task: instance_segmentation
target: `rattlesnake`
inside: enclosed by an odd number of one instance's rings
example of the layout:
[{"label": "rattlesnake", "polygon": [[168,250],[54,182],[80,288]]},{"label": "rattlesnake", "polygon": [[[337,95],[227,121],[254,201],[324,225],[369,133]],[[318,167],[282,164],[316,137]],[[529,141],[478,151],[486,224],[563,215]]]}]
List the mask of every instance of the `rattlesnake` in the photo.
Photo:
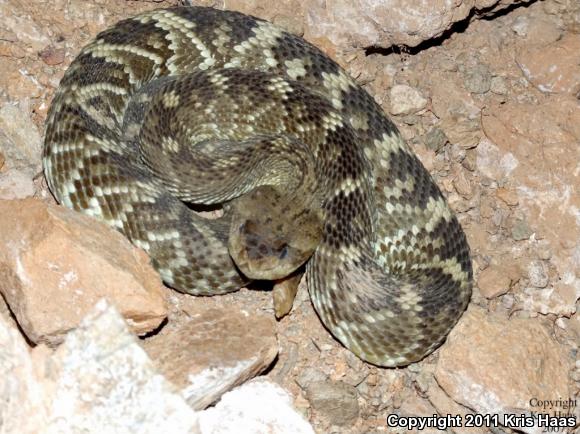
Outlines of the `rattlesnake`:
[{"label": "rattlesnake", "polygon": [[[266,21],[236,13],[198,7],[182,7],[148,12],[120,22],[99,34],[75,59],[60,82],[47,118],[43,164],[48,183],[59,202],[68,207],[103,220],[147,252],[166,284],[185,293],[210,296],[238,289],[252,279],[283,279],[303,263],[311,299],[322,321],[337,339],[362,359],[381,366],[398,366],[418,361],[439,345],[464,311],[471,294],[472,269],[465,235],[434,181],[371,96],[320,50]],[[212,220],[200,216],[187,204],[226,204],[224,217]]]}]

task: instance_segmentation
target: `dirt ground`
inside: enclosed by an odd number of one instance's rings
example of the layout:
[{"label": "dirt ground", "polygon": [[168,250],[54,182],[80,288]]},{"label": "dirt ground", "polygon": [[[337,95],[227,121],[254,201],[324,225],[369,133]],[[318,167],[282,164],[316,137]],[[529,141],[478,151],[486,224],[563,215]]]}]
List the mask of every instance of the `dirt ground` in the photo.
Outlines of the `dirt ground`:
[{"label": "dirt ground", "polygon": [[[476,285],[471,303],[491,316],[508,321],[523,319],[542,325],[566,356],[569,398],[577,398],[580,390],[580,364],[579,360],[580,324],[577,312],[580,287],[580,7],[572,2],[549,0],[460,23],[442,37],[413,48],[337,50],[337,60],[365,86],[391,116],[446,195],[467,234],[472,251]],[[362,362],[340,345],[324,328],[311,305],[306,287],[302,283],[292,313],[276,323],[281,352],[267,375],[293,394],[295,407],[309,419],[319,433],[400,432],[386,427],[386,414],[442,412],[429,388],[439,359],[439,351],[408,368],[384,370]],[[38,0],[0,5],[11,24],[9,29],[0,29],[0,103],[16,103],[31,116],[41,132],[50,101],[64,71],[79,49],[109,24],[144,10],[173,5],[172,1],[147,2],[112,0]],[[273,312],[270,292],[257,289],[244,289],[236,293],[212,298],[195,298],[167,290],[171,308],[170,323],[185,321],[198,302],[223,308],[235,302],[249,312]],[[37,176],[35,195],[50,200],[45,181]],[[401,102],[393,88],[412,92]],[[345,385],[326,393],[327,383]]]}]

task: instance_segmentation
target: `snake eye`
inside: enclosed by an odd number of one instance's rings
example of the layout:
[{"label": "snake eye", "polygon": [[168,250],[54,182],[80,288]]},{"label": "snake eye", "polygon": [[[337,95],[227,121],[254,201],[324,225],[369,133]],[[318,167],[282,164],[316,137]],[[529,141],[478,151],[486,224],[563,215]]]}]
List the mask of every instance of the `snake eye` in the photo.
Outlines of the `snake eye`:
[{"label": "snake eye", "polygon": [[286,244],[284,244],[280,251],[279,258],[279,259],[283,260],[284,259],[288,256],[289,250],[289,246]]}]

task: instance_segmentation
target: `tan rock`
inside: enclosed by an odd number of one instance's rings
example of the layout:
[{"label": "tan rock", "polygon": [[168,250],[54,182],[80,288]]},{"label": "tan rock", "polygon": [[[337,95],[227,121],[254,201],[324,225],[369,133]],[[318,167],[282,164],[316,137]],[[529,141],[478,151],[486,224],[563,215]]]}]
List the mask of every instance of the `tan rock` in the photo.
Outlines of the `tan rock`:
[{"label": "tan rock", "polygon": [[394,115],[406,115],[416,113],[421,110],[424,109],[428,102],[427,98],[422,95],[420,91],[410,86],[402,84],[397,84],[390,89],[390,99],[391,105],[390,112]]},{"label": "tan rock", "polygon": [[479,288],[481,294],[485,297],[489,299],[505,294],[509,291],[512,281],[506,269],[500,266],[489,266],[480,273],[477,280],[477,285]]},{"label": "tan rock", "polygon": [[[446,344],[441,349],[435,376],[438,383],[453,400],[480,413],[506,414],[536,411],[530,403],[531,398],[542,400],[570,396],[568,388],[568,375],[572,366],[565,349],[552,339],[550,335],[538,320],[516,318],[509,320],[491,315],[476,307],[470,307],[450,334]],[[538,428],[524,428],[524,432],[536,432]]]},{"label": "tan rock", "polygon": [[5,157],[7,169],[27,169],[32,173],[39,172],[41,168],[41,146],[42,140],[38,129],[32,121],[28,113],[22,108],[15,104],[5,104],[0,109],[0,151]]},{"label": "tan rock", "polygon": [[[403,401],[399,409],[400,416],[428,418],[437,414],[437,411],[428,400],[420,397],[413,393],[406,397]],[[412,429],[406,429],[405,432],[416,434],[420,433],[423,434],[439,434],[442,432],[435,427],[427,427],[423,429],[414,428]]]},{"label": "tan rock", "polygon": [[59,206],[48,204],[32,199],[10,201],[0,201],[0,289],[23,330],[32,341],[58,344],[69,330],[73,329],[99,299],[106,298],[119,309],[136,333],[143,334],[157,327],[166,315],[165,301],[159,276],[152,268],[145,253],[134,247],[120,234],[94,219]]},{"label": "tan rock", "polygon": [[500,188],[499,187],[496,191],[496,196],[505,203],[510,206],[514,206],[518,205],[518,199],[517,192],[512,189]]},{"label": "tan rock", "polygon": [[470,181],[464,172],[461,170],[453,180],[453,184],[457,193],[458,193],[465,198],[469,198],[473,196],[473,188]]},{"label": "tan rock", "polygon": [[547,93],[560,93],[575,96],[580,90],[580,39],[577,34],[570,33],[550,45],[534,46],[522,51],[517,58],[517,62],[525,77],[536,87],[541,91]]},{"label": "tan rock", "polygon": [[475,427],[467,427],[465,422],[467,414],[473,414],[473,412],[454,401],[435,383],[430,385],[428,392],[428,399],[440,415],[460,415],[463,422],[460,426],[453,427],[451,432],[458,434],[486,434],[490,432],[483,427],[479,428]]},{"label": "tan rock", "polygon": [[459,0],[452,2],[441,0],[424,1],[420,0],[393,0],[389,1],[361,0],[354,2],[350,0],[328,0],[324,2],[311,2],[303,0],[303,7],[308,11],[306,35],[316,36],[322,34],[327,35],[335,45],[340,46],[348,42],[357,47],[402,45],[415,46],[421,42],[438,36],[451,27],[453,23],[465,19],[472,10],[495,7],[499,9],[520,0]]},{"label": "tan rock", "polygon": [[201,309],[191,314],[191,320],[173,330],[170,323],[161,333],[146,340],[144,346],[149,355],[159,369],[181,392],[192,408],[201,410],[214,402],[225,392],[260,373],[272,363],[278,352],[275,321],[271,315],[254,315],[250,316],[234,306],[230,305],[223,309]]}]

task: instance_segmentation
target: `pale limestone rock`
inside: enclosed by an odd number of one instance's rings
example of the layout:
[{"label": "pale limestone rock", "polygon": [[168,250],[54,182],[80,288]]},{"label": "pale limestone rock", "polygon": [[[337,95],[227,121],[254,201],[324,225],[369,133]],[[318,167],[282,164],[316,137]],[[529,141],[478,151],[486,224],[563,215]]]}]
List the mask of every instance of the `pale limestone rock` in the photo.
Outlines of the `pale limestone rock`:
[{"label": "pale limestone rock", "polygon": [[482,174],[494,180],[499,180],[511,174],[514,169],[518,167],[519,163],[518,159],[510,152],[506,152],[499,149],[497,145],[485,138],[478,144],[476,161],[477,167]]},{"label": "pale limestone rock", "polygon": [[[439,360],[435,374],[437,382],[453,400],[480,413],[505,414],[531,412],[530,397],[534,397],[539,400],[570,396],[568,388],[568,375],[572,366],[565,349],[556,342],[538,320],[513,318],[509,320],[491,315],[476,307],[470,307],[463,316],[456,327],[451,331],[446,344],[441,348]],[[524,428],[525,433],[537,432],[536,428]]]},{"label": "pale limestone rock", "polygon": [[47,403],[49,412],[47,433],[62,434],[83,432],[90,433],[102,432],[104,426],[108,432],[127,433],[157,433],[164,432],[197,433],[197,415],[178,394],[170,383],[157,373],[152,363],[115,308],[102,301],[82,322],[76,329],[68,334],[65,341],[45,364]]},{"label": "pale limestone rock", "polygon": [[568,94],[574,96],[580,92],[580,38],[575,34],[570,33],[559,40],[549,45],[533,46],[519,53],[517,62],[525,77],[529,81],[542,92]]},{"label": "pale limestone rock", "polygon": [[157,327],[166,316],[165,300],[160,279],[151,266],[145,253],[131,245],[122,235],[93,219],[59,206],[48,204],[32,199],[13,201],[0,201],[0,289],[23,330],[32,341],[58,344],[68,331],[74,328],[99,299],[106,298],[119,309],[136,333],[143,334]]},{"label": "pale limestone rock", "polygon": [[14,324],[10,323],[0,316],[0,433],[6,433],[37,434],[46,421],[43,391],[42,386],[37,382],[35,370],[28,346]]},{"label": "pale limestone rock", "polygon": [[394,115],[404,115],[416,113],[421,110],[427,105],[428,101],[417,89],[404,84],[400,84],[392,87],[390,91],[390,99],[391,107],[390,112]]},{"label": "pale limestone rock", "polygon": [[170,324],[159,334],[144,341],[144,347],[160,372],[180,390],[182,395],[195,410],[202,409],[214,402],[225,392],[260,373],[270,365],[278,353],[278,347],[275,331],[275,321],[271,315],[250,315],[230,305],[227,311],[222,309],[208,309],[190,313],[192,319],[172,330]]},{"label": "pale limestone rock", "polygon": [[199,413],[199,425],[202,434],[228,434],[232,433],[241,434],[268,433],[273,434],[314,434],[313,428],[292,406],[291,396],[279,386],[266,379],[255,379],[225,394],[216,406]]},{"label": "pale limestone rock", "polygon": [[[556,283],[552,286],[548,286],[544,288],[526,287],[520,297],[523,308],[534,315],[541,314],[545,315],[550,314],[554,314],[560,316],[569,316],[577,312],[576,303],[580,298],[580,286],[568,283],[564,280]],[[572,276],[573,281],[576,278]]]},{"label": "pale limestone rock", "polygon": [[7,170],[0,173],[0,200],[23,199],[34,196],[35,188],[33,180],[33,173],[26,170],[13,169],[11,170]]}]

